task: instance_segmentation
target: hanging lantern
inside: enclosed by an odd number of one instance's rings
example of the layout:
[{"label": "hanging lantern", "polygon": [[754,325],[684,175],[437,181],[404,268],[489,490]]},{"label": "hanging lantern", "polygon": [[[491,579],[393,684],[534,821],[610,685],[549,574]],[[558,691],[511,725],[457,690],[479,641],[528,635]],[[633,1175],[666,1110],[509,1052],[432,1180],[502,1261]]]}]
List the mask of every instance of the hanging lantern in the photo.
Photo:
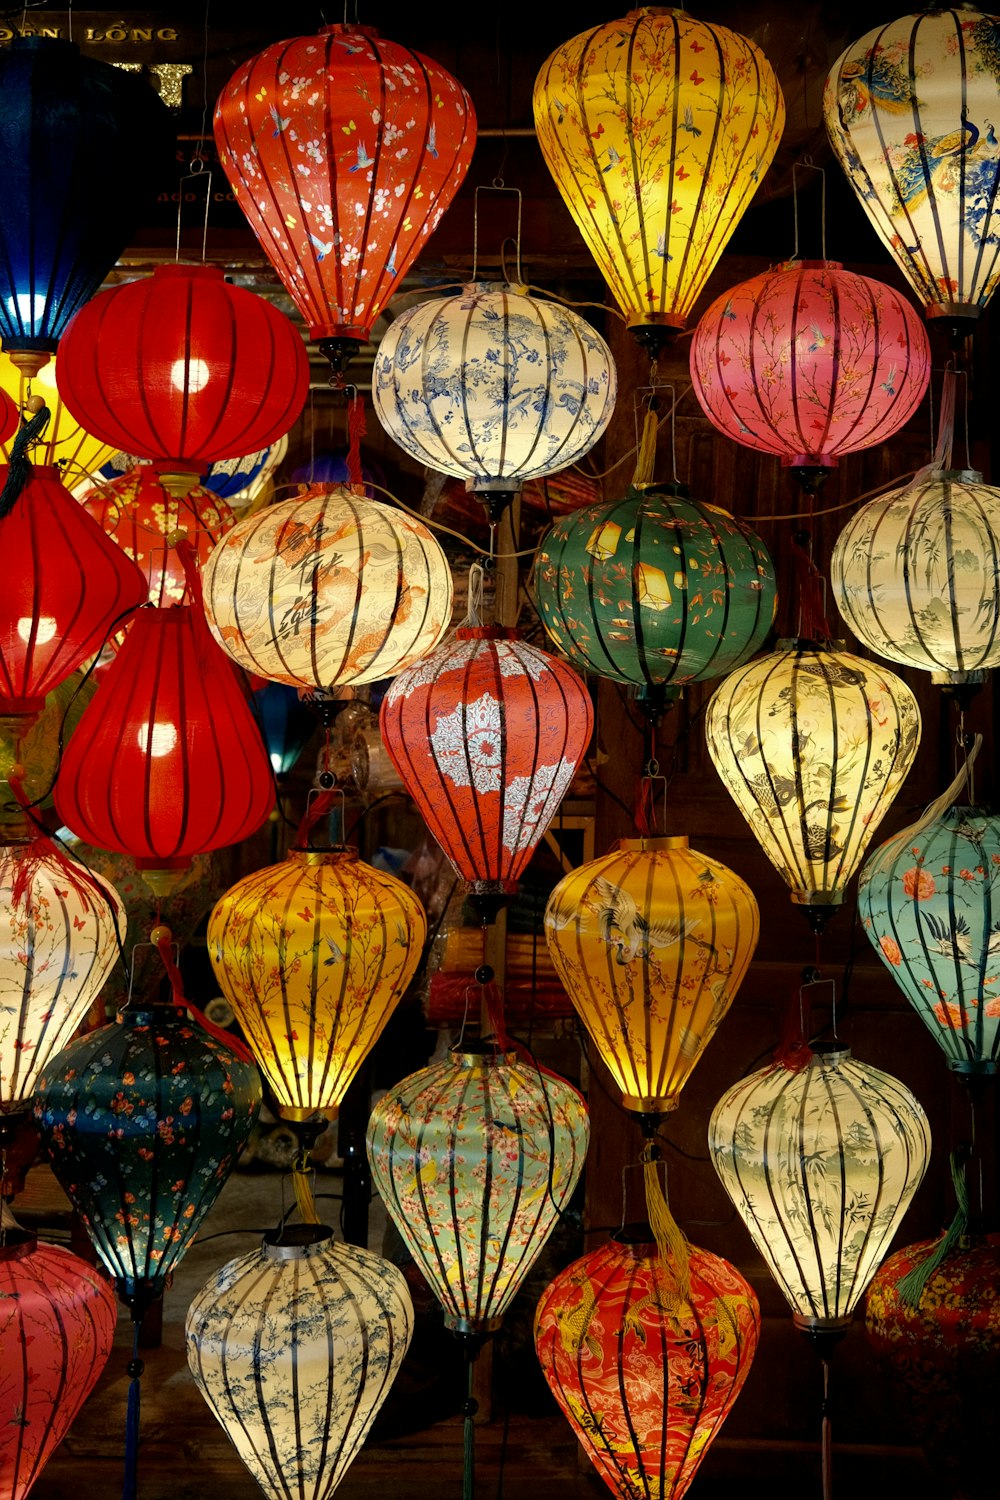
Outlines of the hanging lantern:
[{"label": "hanging lantern", "polygon": [[625,1108],[656,1119],[677,1107],[681,1089],[731,1004],[755,950],[759,934],[759,908],[748,886],[722,864],[688,848],[687,837],[623,840],[614,852],[576,868],[551,893],[545,912],[545,939],[560,979],[623,1096]]},{"label": "hanging lantern", "polygon": [[792,901],[806,907],[810,923],[819,931],[835,909],[872,836],[910,769],[920,740],[920,714],[910,688],[892,674],[843,651],[826,649],[807,641],[785,641],[776,652],[736,670],[718,686],[706,712],[706,739],[712,762],[765,853],[790,887]]},{"label": "hanging lantern", "polygon": [[4,348],[26,372],[37,370],[56,348],[71,316],[93,295],[126,246],[147,199],[151,200],[159,177],[165,178],[174,153],[174,132],[169,113],[145,81],[81,53],[73,42],[41,36],[14,37],[0,57],[0,132],[4,142],[6,166],[0,213],[0,326]]},{"label": "hanging lantern", "polygon": [[896,1078],[851,1058],[850,1049],[838,1041],[815,1044],[808,1064],[797,1072],[775,1064],[746,1077],[726,1092],[712,1111],[708,1140],[714,1167],[789,1305],[798,1327],[819,1332],[845,1327],[884,1254],[924,1174],[930,1152],[930,1129],[920,1102]]},{"label": "hanging lantern", "polygon": [[535,1317],[535,1346],[547,1383],[600,1476],[615,1495],[667,1499],[683,1496],[745,1382],[757,1345],[761,1325],[757,1297],[737,1269],[724,1259],[691,1246],[689,1294],[679,1302],[674,1271],[659,1258],[648,1225],[631,1226],[563,1270],[542,1294]]},{"label": "hanging lantern", "polygon": [[460,628],[449,642],[396,678],[382,703],[380,726],[384,745],[428,827],[460,876],[470,883],[470,896],[488,918],[511,894],[566,793],[591,737],[593,714],[587,689],[573,670],[557,659],[521,640],[513,629],[480,626]]},{"label": "hanging lantern", "polygon": [[742,445],[778,456],[784,465],[804,470],[834,467],[842,456],[885,442],[909,420],[923,399],[930,375],[930,353],[926,333],[915,310],[900,294],[884,284],[843,270],[838,262],[793,262],[750,278],[717,298],[700,319],[691,343],[690,366],[694,389],[703,411],[716,428]]},{"label": "hanging lantern", "polygon": [[254,691],[254,708],[259,720],[262,735],[276,780],[282,781],[292,769],[317,727],[317,717],[310,707],[299,698],[297,690],[285,684],[269,682]]},{"label": "hanging lantern", "polygon": [[283,862],[252,873],[230,889],[215,906],[208,923],[209,952],[216,977],[245,1034],[286,1118],[302,1121],[320,1111],[333,1119],[350,1082],[382,1031],[416,969],[426,936],[426,919],[420,903],[405,884],[359,860],[356,848],[292,850]]},{"label": "hanging lantern", "polygon": [[39,1244],[35,1235],[5,1227],[0,1238],[0,1368],[3,1372],[3,1409],[6,1415],[0,1431],[0,1487],[5,1500],[25,1500],[51,1455],[66,1434],[107,1362],[114,1340],[117,1311],[113,1290],[98,1272],[79,1257],[58,1246]]},{"label": "hanging lantern", "polygon": [[347,487],[306,491],[303,496],[269,507],[239,522],[212,553],[204,572],[205,609],[218,644],[241,666],[270,680],[315,689],[361,684],[391,677],[435,647],[450,623],[453,594],[451,575],[445,553],[421,521],[393,508],[365,499]]},{"label": "hanging lantern", "polygon": [[409,1076],[385,1094],[371,1113],[366,1140],[373,1179],[388,1212],[444,1310],[446,1326],[464,1335],[480,1335],[495,1330],[571,1197],[583,1167],[589,1140],[589,1121],[582,1097],[564,1080],[488,1043],[454,1049],[448,1058]]},{"label": "hanging lantern", "polygon": [[187,1361],[200,1391],[268,1500],[285,1500],[291,1492],[302,1500],[328,1500],[362,1445],[396,1377],[412,1336],[413,1308],[404,1276],[394,1265],[365,1249],[335,1242],[330,1228],[305,1224],[266,1236],[260,1248],[225,1264],[194,1298],[186,1317]]},{"label": "hanging lantern", "polygon": [[86,678],[80,671],[73,673],[46,696],[44,706],[37,720],[22,733],[22,720],[0,718],[0,835],[5,825],[22,822],[23,810],[15,798],[4,802],[2,786],[19,769],[24,773],[19,778],[28,800],[37,809],[49,809],[53,804],[51,793],[57,773],[61,750],[70,739],[83,712],[96,691],[97,683],[93,674]]},{"label": "hanging lantern", "polygon": [[582,33],[556,50],[540,70],[534,89],[535,124],[542,155],[602,274],[637,337],[655,354],[670,332],[684,327],[689,313],[774,156],[784,123],[784,104],[774,71],[755,44],[726,28],[705,23],[677,10],[643,6],[623,18]]},{"label": "hanging lantern", "polygon": [[[36,466],[59,464],[61,471],[60,477],[72,490],[83,476],[91,474],[113,456],[108,445],[86,433],[62,402],[57,383],[58,358],[54,355],[40,371],[26,374],[7,360],[0,361],[0,391],[12,400],[16,413],[27,412],[27,402],[32,396],[41,397],[51,416],[42,434],[31,444],[31,457]],[[14,422],[9,433],[0,428],[0,455],[4,463],[9,463],[18,423]]]},{"label": "hanging lantern", "polygon": [[614,409],[618,381],[611,351],[594,329],[570,309],[529,295],[526,286],[472,282],[459,295],[415,304],[394,320],[378,348],[371,391],[376,412],[387,433],[419,463],[461,478],[486,504],[494,519],[525,481],[563,469],[581,459],[602,436]]},{"label": "hanging lantern", "polygon": [[1000,156],[992,122],[1000,113],[1000,76],[996,56],[996,18],[966,4],[908,15],[871,31],[848,48],[829,72],[822,106],[831,145],[872,224],[924,305],[927,318],[974,319],[992,295],[1000,272],[994,207],[1000,180]]}]

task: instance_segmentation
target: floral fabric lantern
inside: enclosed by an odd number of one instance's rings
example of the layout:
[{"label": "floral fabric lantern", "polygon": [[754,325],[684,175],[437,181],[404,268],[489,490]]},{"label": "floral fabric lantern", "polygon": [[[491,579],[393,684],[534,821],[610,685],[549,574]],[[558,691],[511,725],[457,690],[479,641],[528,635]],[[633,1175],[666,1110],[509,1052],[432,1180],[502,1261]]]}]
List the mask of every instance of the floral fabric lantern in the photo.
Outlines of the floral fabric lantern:
[{"label": "floral fabric lantern", "polygon": [[204,572],[205,608],[215,639],[240,666],[269,680],[315,689],[361,684],[391,677],[436,646],[450,623],[454,591],[446,555],[425,525],[405,513],[362,497],[347,487],[306,491],[304,496],[272,506],[239,522],[212,553]]},{"label": "floral fabric lantern", "polygon": [[446,1325],[462,1334],[478,1335],[495,1329],[571,1197],[583,1167],[589,1140],[589,1121],[582,1097],[566,1081],[485,1042],[478,1049],[459,1047],[445,1060],[405,1078],[378,1101],[369,1120],[367,1140],[373,1179],[388,1212],[444,1310]]},{"label": "floral fabric lantern", "polygon": [[[31,446],[31,458],[37,467],[60,465],[60,477],[73,490],[84,476],[88,476],[113,457],[110,446],[86,433],[62,401],[57,382],[58,357],[54,355],[40,371],[26,374],[7,360],[0,361],[0,389],[14,404],[17,412],[25,412],[29,396],[41,396],[51,416],[42,434]],[[13,442],[19,423],[13,423],[9,432],[0,429],[0,456],[5,464],[10,462]]]},{"label": "floral fabric lantern", "polygon": [[683,328],[693,305],[774,157],[784,124],[784,104],[775,74],[765,56],[752,42],[722,26],[710,25],[673,8],[641,7],[622,18],[581,33],[557,49],[542,67],[534,89],[534,113],[539,145],[556,185],[630,326],[656,350],[666,331]]},{"label": "floral fabric lantern", "polygon": [[851,1058],[850,1050],[837,1041],[815,1044],[809,1063],[798,1072],[774,1064],[740,1081],[722,1096],[709,1119],[709,1144],[714,1167],[791,1309],[797,1326],[818,1331],[845,1327],[887,1248],[923,1176],[930,1154],[930,1130],[924,1111],[912,1093],[894,1077]]}]

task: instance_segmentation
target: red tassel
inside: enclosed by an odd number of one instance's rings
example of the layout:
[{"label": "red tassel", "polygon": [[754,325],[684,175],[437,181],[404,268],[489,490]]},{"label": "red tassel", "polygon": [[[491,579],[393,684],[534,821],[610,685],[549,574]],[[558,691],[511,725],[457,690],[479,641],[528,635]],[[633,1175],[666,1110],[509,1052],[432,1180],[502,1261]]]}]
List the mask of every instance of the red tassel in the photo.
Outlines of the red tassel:
[{"label": "red tassel", "polygon": [[173,937],[169,928],[159,927],[153,930],[151,937],[161,957],[171,985],[172,1003],[176,1009],[186,1012],[197,1025],[246,1063],[250,1063],[254,1060],[250,1049],[242,1040],[228,1033],[216,1025],[196,1006],[185,997],[182,976],[172,954]]},{"label": "red tassel", "polygon": [[808,1041],[810,1026],[810,1004],[804,993],[805,979],[794,986],[788,1002],[779,1044],[773,1055],[774,1063],[790,1072],[799,1072],[808,1065],[813,1053]]},{"label": "red tassel", "polygon": [[796,569],[801,619],[801,635],[806,639],[829,643],[832,638],[832,630],[826,617],[823,590],[823,578],[808,551],[794,537],[790,540]]},{"label": "red tassel", "polygon": [[321,790],[307,806],[299,825],[294,845],[296,849],[307,849],[310,845],[310,836],[315,826],[331,811],[338,789]]},{"label": "red tassel", "polygon": [[353,487],[363,487],[363,481],[360,448],[361,439],[367,434],[367,421],[364,401],[360,394],[355,394],[348,407],[348,434],[349,438],[347,458],[347,466],[349,482]]},{"label": "red tassel", "polygon": [[46,857],[57,865],[61,875],[83,902],[92,904],[96,900],[103,906],[108,904],[105,890],[84,865],[74,860],[34,817],[31,803],[25,791],[20,777],[11,772],[8,776],[8,783],[16,801],[26,813],[34,831],[33,839],[25,848],[23,856],[17,861],[11,892],[11,903],[15,908],[21,905],[33,881],[38,864]]}]

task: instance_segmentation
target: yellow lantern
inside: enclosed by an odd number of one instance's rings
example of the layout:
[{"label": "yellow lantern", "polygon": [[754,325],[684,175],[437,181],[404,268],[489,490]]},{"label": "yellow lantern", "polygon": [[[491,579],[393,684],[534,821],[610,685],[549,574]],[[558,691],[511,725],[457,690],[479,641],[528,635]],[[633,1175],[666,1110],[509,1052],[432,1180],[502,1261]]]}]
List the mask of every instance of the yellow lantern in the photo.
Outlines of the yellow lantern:
[{"label": "yellow lantern", "polygon": [[727,867],[689,848],[686,836],[623,840],[616,850],[571,872],[553,889],[545,913],[546,940],[556,970],[603,1059],[623,1093],[625,1107],[653,1120],[676,1108],[682,1088],[731,1003],[749,965],[760,934],[758,907],[750,888]]},{"label": "yellow lantern", "polygon": [[677,8],[642,7],[617,20],[582,33],[558,48],[541,68],[534,89],[534,112],[539,145],[560,192],[636,336],[655,354],[672,331],[683,328],[693,305],[774,156],[784,124],[784,103],[774,70],[754,43],[726,28],[697,20]]},{"label": "yellow lantern", "polygon": [[[65,407],[60,396],[56,378],[58,358],[54,355],[40,371],[28,377],[7,360],[0,362],[0,387],[23,410],[29,395],[41,397],[51,413],[50,420],[40,440],[31,447],[32,462],[41,465],[59,465],[70,488],[86,476],[92,475],[111,459],[114,451],[113,446],[89,435]],[[14,437],[0,444],[0,458],[5,465],[10,463]]]}]

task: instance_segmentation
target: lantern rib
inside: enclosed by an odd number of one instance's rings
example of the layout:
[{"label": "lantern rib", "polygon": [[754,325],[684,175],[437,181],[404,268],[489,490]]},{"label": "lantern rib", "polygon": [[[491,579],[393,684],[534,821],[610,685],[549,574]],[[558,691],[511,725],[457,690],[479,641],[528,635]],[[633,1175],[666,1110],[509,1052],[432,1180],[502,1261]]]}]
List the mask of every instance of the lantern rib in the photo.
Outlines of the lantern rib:
[{"label": "lantern rib", "polygon": [[[375,37],[369,34],[366,38],[370,58],[376,65],[380,82],[379,98],[381,118],[385,117],[386,94],[385,78],[386,71]],[[368,195],[361,238],[361,242],[369,251],[372,247],[372,217],[375,198],[373,192]],[[370,180],[373,188],[378,179],[379,167],[384,147],[384,137],[382,129],[375,133],[375,147]],[[352,321],[359,313],[358,297],[361,290],[365,254],[358,258],[355,274],[355,288],[351,303]],[[373,281],[371,301],[378,288],[378,281]],[[383,271],[387,263],[384,259],[381,266]],[[327,46],[332,46],[332,40]]]},{"label": "lantern rib", "polygon": [[[270,1409],[265,1383],[265,1371],[261,1361],[258,1357],[253,1363],[254,1388],[262,1426],[266,1434],[272,1471],[268,1473],[260,1459],[261,1467],[271,1482],[277,1481],[283,1492],[284,1500],[302,1500],[301,1485],[297,1496],[292,1488],[290,1478],[285,1472],[284,1455],[279,1451],[270,1416]],[[272,1303],[281,1308],[279,1286],[275,1279],[267,1288],[258,1323],[259,1332],[255,1347],[263,1351],[272,1346]],[[298,1342],[293,1333],[287,1349],[290,1381],[294,1398],[298,1382]],[[301,1448],[299,1403],[293,1399],[293,1417],[296,1435],[295,1452],[297,1461]],[[296,1301],[300,1280],[300,1267],[296,1265],[293,1271],[293,1289],[288,1302]],[[247,1428],[241,1421],[252,1451],[256,1454],[257,1450]],[[237,1409],[235,1403],[237,1393],[232,1392],[233,1410]],[[226,1376],[227,1394],[230,1389]]]},{"label": "lantern rib", "polygon": [[[838,1315],[850,1315],[869,1278],[867,1271],[875,1266],[869,1262],[878,1259],[881,1247],[889,1238],[883,1230],[873,1258],[869,1258],[868,1251],[875,1234],[875,1228],[884,1193],[886,1152],[882,1141],[877,1119],[868,1107],[862,1092],[846,1074],[840,1074],[840,1080],[863,1114],[868,1128],[871,1132],[877,1163],[877,1180],[874,1200],[867,1221],[861,1245],[855,1258],[853,1274],[842,1298],[842,1287],[845,1220],[847,1209],[847,1153],[851,1148],[840,1121],[832,1096],[839,1149],[841,1182],[840,1238],[838,1243],[836,1311]],[[907,1150],[907,1178],[909,1175],[909,1154]]]},{"label": "lantern rib", "polygon": [[[369,659],[365,667],[365,674],[369,681],[384,667],[386,674],[391,673],[398,662],[398,647],[394,644],[391,625],[401,615],[404,602],[409,602],[412,609],[412,587],[406,580],[404,566],[407,533],[391,528],[388,537],[381,538],[381,546],[395,551],[396,563],[395,592],[388,609],[388,622],[383,628],[381,641],[376,645],[367,637],[361,637],[358,648],[359,652],[364,648]],[[364,529],[360,510],[354,507],[363,559]],[[362,590],[364,566],[363,560],[358,571],[358,606]],[[348,646],[354,637],[359,610],[357,605]],[[380,659],[391,644],[393,649],[387,662],[380,664]],[[345,656],[349,661],[352,655],[348,649]]]},{"label": "lantern rib", "polygon": [[[438,1294],[444,1289],[444,1297],[454,1317],[461,1318],[468,1303],[469,1290],[466,1284],[466,1272],[457,1222],[453,1217],[449,1227],[454,1237],[455,1264],[453,1268],[447,1263],[443,1252],[445,1248],[437,1234],[432,1236],[434,1263],[425,1255],[423,1243],[408,1242],[412,1253],[418,1254],[424,1276]],[[430,1088],[422,1088],[414,1098],[405,1101],[412,1116],[418,1106],[422,1108],[422,1116],[414,1141],[413,1171],[422,1221],[430,1227],[435,1222],[425,1189],[420,1161],[429,1129],[433,1132],[438,1122],[437,1113],[448,1097],[447,1085],[442,1081],[432,1096]],[[463,1125],[467,1096],[475,1080],[470,1075],[456,1103],[452,1108],[457,1135]],[[448,1157],[449,1203],[456,1204],[456,1152],[450,1151]],[[399,1217],[406,1217],[405,1207],[396,1189],[397,1179],[395,1173],[386,1175]],[[439,1171],[440,1165],[435,1154],[430,1157]],[[432,1133],[429,1150],[437,1144]]]},{"label": "lantern rib", "polygon": [[[781,1235],[787,1253],[794,1267],[800,1286],[804,1290],[814,1315],[819,1315],[799,1254],[786,1229],[772,1170],[772,1159],[769,1154],[772,1129],[779,1106],[796,1078],[796,1074],[788,1073],[777,1095],[769,1103],[763,1141],[763,1159],[762,1163],[764,1182],[773,1213],[773,1221]],[[767,1256],[768,1262],[788,1302],[794,1307],[799,1300],[798,1291],[792,1285],[777,1259]],[[756,1240],[760,1246],[770,1246],[771,1238],[753,1206],[753,1201],[744,1189],[744,1201],[757,1230]],[[794,1171],[790,1160],[787,1166],[789,1186],[794,1186]],[[800,1165],[802,1152],[801,1140],[798,1136],[792,1146],[797,1148]],[[733,1154],[737,1180],[740,1181],[738,1154]],[[745,1091],[748,1095],[755,1081],[752,1076],[747,1082],[750,1087]],[[804,1096],[808,1091],[808,1075],[804,1087]],[[808,1071],[815,1066],[814,1060],[809,1062]]]},{"label": "lantern rib", "polygon": [[[304,274],[301,283],[313,308],[310,331],[311,338],[316,328],[338,326],[348,314],[348,300],[346,288],[346,269],[342,252],[344,229],[338,185],[338,164],[336,150],[332,148],[334,121],[332,87],[335,74],[333,60],[334,40],[332,34],[325,38],[323,51],[322,124],[327,149],[322,154],[326,174],[327,198],[331,211],[330,231],[334,246],[332,279],[336,301],[332,302],[321,268],[321,256],[311,236],[305,232],[308,216],[304,208],[298,180],[291,165],[289,145],[283,140],[283,149],[290,182],[294,181],[299,223],[303,228],[301,264]],[[298,285],[296,259],[289,257],[287,275],[292,285]],[[281,63],[274,69],[274,76],[280,78],[285,71],[286,54],[282,54]],[[384,108],[384,88],[380,95],[380,107]],[[352,319],[354,303],[353,298],[350,305]],[[363,257],[359,257],[359,271]]]},{"label": "lantern rib", "polygon": [[[646,300],[652,302],[652,277],[642,189],[642,167],[638,157],[632,121],[635,115],[633,58],[641,20],[632,28],[628,37],[627,63],[624,74],[625,102],[624,109],[626,137],[632,169],[631,187],[635,206],[641,255],[642,279],[646,289]],[[679,55],[676,19],[670,17],[674,31],[675,78],[674,83],[673,136],[676,141],[677,123],[677,62]],[[674,161],[671,153],[668,169],[667,201],[672,200]],[[662,261],[661,278],[668,262],[666,253]],[[665,228],[669,231],[669,209]],[[635,272],[629,263],[635,281]],[[640,309],[645,310],[641,301]]]},{"label": "lantern rib", "polygon": [[[705,276],[717,259],[726,237],[725,229],[718,236],[720,251],[714,250],[720,219],[714,219],[695,257],[693,231],[683,240],[683,256],[675,278],[675,290],[671,298],[671,306],[685,318],[694,300],[693,293],[701,288]],[[713,25],[705,23],[704,30],[711,38],[716,50],[717,78],[711,139],[706,148],[705,162],[692,219],[693,224],[698,224],[705,200],[710,169],[717,152],[722,126],[722,109],[726,88],[725,62],[719,36]],[[680,100],[680,39],[677,18],[673,16],[676,62],[673,113],[673,140],[677,141]],[[667,212],[669,216],[673,193],[675,151],[670,156],[670,188]],[[730,181],[734,180],[738,166],[730,170]],[[688,296],[682,299],[680,293],[686,283]]]},{"label": "lantern rib", "polygon": [[[619,1357],[616,1363],[616,1369],[619,1403],[633,1453],[640,1461],[640,1471],[643,1475],[643,1487],[646,1487],[645,1467],[641,1459],[642,1447],[633,1421],[626,1380],[627,1374],[624,1357]],[[638,1278],[638,1266],[634,1260],[627,1275],[627,1290],[623,1300],[626,1306],[634,1307],[632,1299],[635,1285]],[[668,1367],[663,1365],[663,1375],[665,1394],[669,1388],[669,1378]],[[661,1441],[665,1443],[668,1423],[665,1418],[663,1425],[663,1432]],[[615,1464],[626,1478],[628,1466]],[[607,1449],[609,1456],[612,1452],[612,1445],[608,1440]]]},{"label": "lantern rib", "polygon": [[[370,1344],[367,1325],[361,1313],[359,1300],[353,1287],[342,1278],[339,1284],[342,1296],[346,1299],[361,1345],[361,1359],[354,1367],[356,1382],[350,1414],[342,1428],[345,1439],[353,1429],[355,1438],[354,1446],[347,1452],[343,1439],[337,1449],[335,1461],[337,1468],[342,1471],[351,1464],[363,1444],[366,1433],[355,1424],[361,1405],[361,1397],[370,1395],[367,1389],[370,1366]],[[318,1277],[313,1277],[316,1291],[323,1305],[328,1344],[330,1369],[334,1368],[334,1331],[331,1306],[327,1298],[323,1281]],[[331,1380],[329,1384],[319,1468],[323,1466],[332,1424],[335,1383]],[[377,1288],[366,1280],[360,1268],[356,1268],[362,1288],[379,1303],[380,1311],[385,1311]],[[391,1367],[391,1338],[390,1334],[390,1356],[383,1375],[383,1390],[385,1385],[384,1376]]]},{"label": "lantern rib", "polygon": [[[591,1390],[598,1394],[597,1384],[591,1385],[584,1377],[583,1367],[584,1355],[588,1352],[589,1324],[604,1295],[613,1282],[615,1272],[612,1264],[605,1268],[605,1279],[596,1283],[589,1277],[584,1283],[591,1309],[576,1341],[576,1363],[578,1382],[577,1389],[571,1393],[559,1378],[555,1363],[551,1368],[567,1410],[572,1409],[572,1404],[579,1401],[586,1415],[585,1428],[591,1441],[595,1442],[595,1449],[600,1444],[606,1457],[615,1470],[621,1475],[622,1467],[610,1436],[605,1433],[604,1423],[608,1413],[596,1411],[591,1399]],[[561,1326],[561,1335],[564,1343],[573,1336],[568,1317]],[[619,1394],[621,1394],[622,1364],[619,1360]],[[631,1426],[627,1403],[623,1403],[625,1417]],[[579,1311],[586,1303],[580,1303],[575,1311]],[[631,1287],[635,1276],[628,1281]],[[554,1283],[548,1290],[554,1292]],[[558,1316],[553,1320],[559,1325]]]}]

